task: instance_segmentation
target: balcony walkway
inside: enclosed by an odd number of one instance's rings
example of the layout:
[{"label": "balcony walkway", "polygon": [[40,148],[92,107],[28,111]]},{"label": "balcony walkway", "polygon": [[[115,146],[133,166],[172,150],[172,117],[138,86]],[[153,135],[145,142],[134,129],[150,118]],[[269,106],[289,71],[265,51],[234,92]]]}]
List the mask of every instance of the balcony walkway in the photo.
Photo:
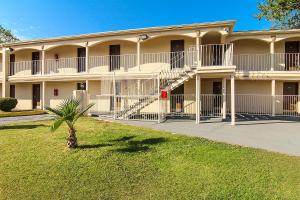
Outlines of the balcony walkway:
[{"label": "balcony walkway", "polygon": [[116,121],[126,124],[138,126],[180,134],[205,138],[210,140],[232,144],[262,149],[275,152],[297,156],[300,156],[300,125],[299,121],[269,120],[265,120],[261,119],[256,121],[248,121],[248,120],[237,122],[237,126],[232,126],[227,122],[219,122],[211,123],[203,120],[200,124],[195,124],[195,120],[169,120],[163,123],[157,124],[156,122],[134,121]]}]

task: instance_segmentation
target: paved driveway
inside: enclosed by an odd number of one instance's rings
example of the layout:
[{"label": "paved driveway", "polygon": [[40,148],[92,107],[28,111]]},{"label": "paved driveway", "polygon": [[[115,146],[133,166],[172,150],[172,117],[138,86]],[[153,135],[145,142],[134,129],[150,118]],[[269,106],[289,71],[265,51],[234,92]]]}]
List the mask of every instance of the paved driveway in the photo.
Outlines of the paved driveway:
[{"label": "paved driveway", "polygon": [[0,125],[15,123],[30,122],[38,121],[49,120],[54,118],[54,116],[49,114],[44,114],[42,115],[38,115],[26,116],[10,117],[0,118]]},{"label": "paved driveway", "polygon": [[122,123],[145,127],[160,130],[167,131],[175,133],[201,137],[217,141],[262,149],[292,155],[300,156],[300,122],[292,121],[268,120],[250,121],[238,122],[238,125],[232,126],[227,122],[203,122],[200,124],[195,124],[195,121],[185,120],[170,120],[159,124],[155,122],[127,121],[119,121]]}]

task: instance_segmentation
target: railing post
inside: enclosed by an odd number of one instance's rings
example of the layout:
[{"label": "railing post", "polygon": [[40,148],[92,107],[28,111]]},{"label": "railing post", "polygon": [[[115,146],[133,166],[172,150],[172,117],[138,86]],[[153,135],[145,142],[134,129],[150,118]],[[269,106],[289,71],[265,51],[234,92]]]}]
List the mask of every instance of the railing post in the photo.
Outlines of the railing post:
[{"label": "railing post", "polygon": [[9,72],[9,57],[10,55],[8,50],[4,47],[2,49],[2,97],[8,97],[9,95],[9,83],[8,83],[7,79]]},{"label": "railing post", "polygon": [[227,94],[226,87],[226,78],[223,78],[222,81],[222,95],[223,99],[222,104],[222,118],[225,119],[226,119],[226,103],[227,105],[226,98],[226,92]]},{"label": "railing post", "polygon": [[157,78],[157,88],[158,102],[158,123],[160,123],[161,122],[161,118],[160,113],[161,112],[160,107],[160,76],[158,73]]},{"label": "railing post", "polygon": [[276,114],[276,82],[277,81],[273,80],[271,82],[271,87],[272,103],[272,116],[275,116]]},{"label": "railing post", "polygon": [[234,75],[231,75],[231,125],[235,125],[235,79]]}]

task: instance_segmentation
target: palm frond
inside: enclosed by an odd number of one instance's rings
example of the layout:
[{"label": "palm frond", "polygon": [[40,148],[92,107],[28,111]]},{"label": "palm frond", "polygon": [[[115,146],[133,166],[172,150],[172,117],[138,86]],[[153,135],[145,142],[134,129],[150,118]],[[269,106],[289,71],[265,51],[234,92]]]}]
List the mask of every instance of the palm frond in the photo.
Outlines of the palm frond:
[{"label": "palm frond", "polygon": [[95,104],[91,104],[87,105],[87,107],[83,109],[81,107],[81,101],[78,99],[65,99],[55,108],[51,108],[46,106],[45,108],[58,116],[55,121],[51,128],[51,131],[55,131],[64,121],[69,127],[70,128],[75,129],[74,125],[77,120],[78,119],[82,116],[83,116],[85,112],[86,112]]},{"label": "palm frond", "polygon": [[58,108],[53,108],[46,106],[45,105],[45,109],[57,115],[58,116],[62,117],[63,115],[62,111]]},{"label": "palm frond", "polygon": [[64,119],[62,118],[57,118],[53,124],[52,125],[50,129],[51,132],[53,132],[59,128],[64,121]]},{"label": "palm frond", "polygon": [[85,109],[84,109],[76,115],[75,120],[73,121],[75,121],[86,113],[89,109],[95,105],[94,103],[90,103],[92,104],[88,104]]}]

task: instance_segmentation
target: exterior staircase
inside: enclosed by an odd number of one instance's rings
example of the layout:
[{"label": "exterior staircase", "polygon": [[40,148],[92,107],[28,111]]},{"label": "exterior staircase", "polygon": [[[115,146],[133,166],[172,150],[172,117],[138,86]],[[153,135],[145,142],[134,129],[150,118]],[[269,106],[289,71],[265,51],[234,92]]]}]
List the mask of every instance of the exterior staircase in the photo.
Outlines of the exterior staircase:
[{"label": "exterior staircase", "polygon": [[[181,68],[176,68],[178,69],[162,70],[158,75],[160,82],[160,87],[159,91],[165,91],[169,92],[175,89],[183,84],[187,81],[194,77],[196,73],[196,70],[191,68],[187,69]],[[118,112],[116,118],[119,119],[128,119],[135,118],[133,117],[141,111],[139,110],[141,110],[157,100],[158,100],[158,96],[156,87],[154,90],[148,93],[150,95],[139,99],[138,102],[128,106],[124,109]]]}]

